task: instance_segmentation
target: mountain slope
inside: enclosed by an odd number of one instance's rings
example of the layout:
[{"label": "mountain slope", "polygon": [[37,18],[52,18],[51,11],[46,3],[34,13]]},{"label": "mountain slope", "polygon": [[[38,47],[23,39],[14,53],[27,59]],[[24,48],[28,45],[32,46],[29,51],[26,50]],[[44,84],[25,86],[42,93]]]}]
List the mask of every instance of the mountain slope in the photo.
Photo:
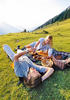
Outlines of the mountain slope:
[{"label": "mountain slope", "polygon": [[35,30],[42,28],[47,25],[52,24],[58,21],[62,21],[66,19],[70,18],[70,5],[68,8],[58,15],[49,20],[42,25],[36,28]]},{"label": "mountain slope", "polygon": [[22,32],[20,30],[8,24],[4,23],[3,22],[0,26],[0,35],[10,33]]}]

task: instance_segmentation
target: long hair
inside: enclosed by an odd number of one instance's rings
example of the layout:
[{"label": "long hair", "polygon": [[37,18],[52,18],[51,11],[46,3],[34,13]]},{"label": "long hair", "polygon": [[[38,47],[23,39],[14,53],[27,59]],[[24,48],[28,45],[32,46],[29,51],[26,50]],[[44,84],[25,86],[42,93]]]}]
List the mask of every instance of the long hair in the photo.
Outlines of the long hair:
[{"label": "long hair", "polygon": [[53,37],[50,35],[49,35],[44,39],[46,40],[50,39],[50,42],[49,44],[52,48],[53,44]]}]

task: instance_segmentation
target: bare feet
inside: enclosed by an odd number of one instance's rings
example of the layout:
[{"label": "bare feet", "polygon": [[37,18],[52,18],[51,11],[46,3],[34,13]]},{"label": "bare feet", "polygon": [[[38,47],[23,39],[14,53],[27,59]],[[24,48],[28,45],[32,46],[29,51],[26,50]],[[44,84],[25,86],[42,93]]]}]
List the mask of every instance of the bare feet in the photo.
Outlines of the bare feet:
[{"label": "bare feet", "polygon": [[69,58],[67,59],[66,60],[66,64],[70,62],[70,58]]}]

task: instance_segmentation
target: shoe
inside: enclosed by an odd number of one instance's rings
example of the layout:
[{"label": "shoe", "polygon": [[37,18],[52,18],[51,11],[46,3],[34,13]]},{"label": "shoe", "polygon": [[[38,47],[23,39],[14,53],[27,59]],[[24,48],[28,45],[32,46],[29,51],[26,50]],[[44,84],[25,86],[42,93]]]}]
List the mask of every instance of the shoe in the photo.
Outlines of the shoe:
[{"label": "shoe", "polygon": [[18,86],[23,83],[22,81],[18,81],[17,86]]},{"label": "shoe", "polygon": [[20,45],[19,46],[18,44],[17,49],[20,49]]},{"label": "shoe", "polygon": [[26,49],[25,45],[21,50],[25,50]]},{"label": "shoe", "polygon": [[19,77],[19,82],[18,80],[17,86],[18,86],[23,83],[23,77]]},{"label": "shoe", "polygon": [[19,44],[15,50],[16,52],[18,48],[19,49],[20,49],[20,45]]}]

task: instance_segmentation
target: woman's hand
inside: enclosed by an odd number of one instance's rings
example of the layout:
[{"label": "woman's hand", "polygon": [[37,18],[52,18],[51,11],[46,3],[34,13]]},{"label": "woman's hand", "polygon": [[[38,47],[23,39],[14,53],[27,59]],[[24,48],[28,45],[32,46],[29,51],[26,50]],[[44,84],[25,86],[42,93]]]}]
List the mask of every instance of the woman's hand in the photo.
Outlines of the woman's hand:
[{"label": "woman's hand", "polygon": [[36,50],[33,48],[28,49],[29,52],[31,52],[35,53]]}]

